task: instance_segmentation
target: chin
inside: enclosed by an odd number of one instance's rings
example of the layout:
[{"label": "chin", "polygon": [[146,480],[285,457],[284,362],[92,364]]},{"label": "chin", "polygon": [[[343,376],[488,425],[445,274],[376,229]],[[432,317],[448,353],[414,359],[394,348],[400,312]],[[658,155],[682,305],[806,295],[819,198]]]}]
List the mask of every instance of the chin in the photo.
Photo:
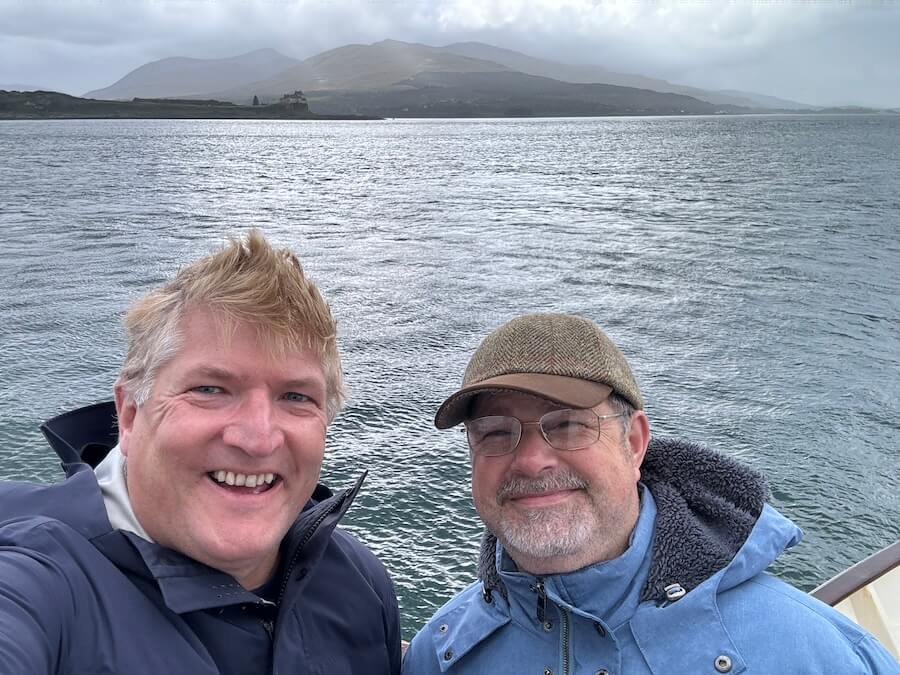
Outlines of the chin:
[{"label": "chin", "polygon": [[246,542],[218,542],[204,549],[200,554],[206,556],[208,560],[197,559],[214,568],[237,577],[237,570],[255,566],[264,565],[267,561],[276,559],[279,550],[277,544],[270,546],[265,546],[260,542],[250,548]]}]

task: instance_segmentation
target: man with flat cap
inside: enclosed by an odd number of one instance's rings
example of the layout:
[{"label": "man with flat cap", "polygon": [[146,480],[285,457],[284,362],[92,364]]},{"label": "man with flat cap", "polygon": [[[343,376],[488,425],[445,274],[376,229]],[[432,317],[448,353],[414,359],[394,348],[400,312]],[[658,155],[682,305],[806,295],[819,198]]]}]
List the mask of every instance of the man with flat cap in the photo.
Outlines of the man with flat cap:
[{"label": "man with flat cap", "polygon": [[403,674],[455,673],[571,675],[743,673],[898,673],[898,663],[871,635],[836,611],[763,571],[783,550],[799,542],[800,530],[766,503],[768,492],[764,479],[746,466],[699,445],[668,438],[652,438],[641,393],[624,355],[592,321],[568,314],[536,314],[515,318],[488,335],[470,360],[460,389],[440,405],[434,424],[443,430],[464,423],[470,451],[474,505],[486,527],[479,564],[479,579],[441,608],[413,640],[403,662]]}]

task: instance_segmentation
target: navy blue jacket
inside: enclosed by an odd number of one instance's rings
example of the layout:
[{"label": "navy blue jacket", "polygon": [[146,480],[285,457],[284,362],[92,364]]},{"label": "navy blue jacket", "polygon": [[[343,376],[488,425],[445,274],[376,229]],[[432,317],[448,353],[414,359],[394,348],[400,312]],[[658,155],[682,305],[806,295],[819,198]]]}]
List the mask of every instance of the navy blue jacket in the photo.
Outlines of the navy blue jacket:
[{"label": "navy blue jacket", "polygon": [[375,675],[400,673],[399,614],[392,584],[381,563],[361,544],[336,526],[360,488],[361,478],[354,487],[334,496],[320,487],[312,499],[283,540],[277,607],[241,587],[231,576],[110,525],[92,467],[63,457],[69,479],[53,485],[0,482],[0,673],[37,675],[42,673],[219,674],[249,675],[256,673],[335,675]]}]

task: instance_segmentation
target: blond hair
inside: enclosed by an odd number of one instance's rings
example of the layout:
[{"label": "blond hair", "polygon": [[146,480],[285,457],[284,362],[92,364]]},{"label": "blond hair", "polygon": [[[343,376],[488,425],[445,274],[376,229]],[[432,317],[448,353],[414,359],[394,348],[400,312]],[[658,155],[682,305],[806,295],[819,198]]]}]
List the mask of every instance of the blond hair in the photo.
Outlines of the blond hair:
[{"label": "blond hair", "polygon": [[127,354],[119,375],[119,382],[139,406],[149,398],[155,376],[160,368],[176,355],[182,344],[181,323],[187,309],[199,307],[210,310],[228,332],[243,324],[255,326],[265,349],[275,357],[300,348],[309,349],[319,357],[326,382],[326,411],[330,423],[341,409],[345,396],[340,358],[336,342],[336,323],[327,304],[312,281],[307,278],[297,257],[289,249],[274,249],[259,231],[254,229],[243,239],[232,238],[220,251],[201,259],[182,269],[171,282],[154,290],[132,303],[123,319],[128,343]]}]

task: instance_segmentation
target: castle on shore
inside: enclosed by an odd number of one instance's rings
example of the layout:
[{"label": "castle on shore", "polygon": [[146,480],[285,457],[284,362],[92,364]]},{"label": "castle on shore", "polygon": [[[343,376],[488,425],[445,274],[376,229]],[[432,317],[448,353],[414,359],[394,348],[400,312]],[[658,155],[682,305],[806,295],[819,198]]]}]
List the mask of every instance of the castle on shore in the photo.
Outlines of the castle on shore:
[{"label": "castle on shore", "polygon": [[306,97],[299,89],[290,94],[284,94],[277,104],[290,108],[295,112],[308,111],[308,105]]}]

